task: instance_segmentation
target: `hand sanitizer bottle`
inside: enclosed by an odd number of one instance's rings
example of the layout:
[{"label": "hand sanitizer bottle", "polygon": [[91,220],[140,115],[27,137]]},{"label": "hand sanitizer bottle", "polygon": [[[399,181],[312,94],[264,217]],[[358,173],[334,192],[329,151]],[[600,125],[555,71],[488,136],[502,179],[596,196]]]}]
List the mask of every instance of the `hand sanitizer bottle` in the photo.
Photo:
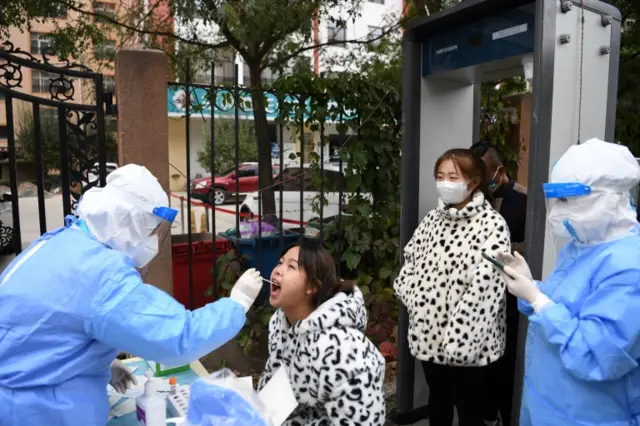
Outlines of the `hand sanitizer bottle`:
[{"label": "hand sanitizer bottle", "polygon": [[142,426],[166,426],[166,401],[164,397],[158,394],[159,383],[153,376],[151,371],[146,372],[147,381],[145,384],[144,394],[136,399],[136,408],[138,424]]}]

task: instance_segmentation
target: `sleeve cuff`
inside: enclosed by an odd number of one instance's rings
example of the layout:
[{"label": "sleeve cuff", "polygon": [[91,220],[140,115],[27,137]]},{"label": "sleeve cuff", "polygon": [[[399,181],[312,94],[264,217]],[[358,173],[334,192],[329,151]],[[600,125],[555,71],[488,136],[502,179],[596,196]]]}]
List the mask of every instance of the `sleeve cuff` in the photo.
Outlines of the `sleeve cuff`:
[{"label": "sleeve cuff", "polygon": [[539,313],[551,304],[553,303],[545,294],[541,293],[539,293],[535,300],[531,303],[531,307],[532,307],[535,313]]}]

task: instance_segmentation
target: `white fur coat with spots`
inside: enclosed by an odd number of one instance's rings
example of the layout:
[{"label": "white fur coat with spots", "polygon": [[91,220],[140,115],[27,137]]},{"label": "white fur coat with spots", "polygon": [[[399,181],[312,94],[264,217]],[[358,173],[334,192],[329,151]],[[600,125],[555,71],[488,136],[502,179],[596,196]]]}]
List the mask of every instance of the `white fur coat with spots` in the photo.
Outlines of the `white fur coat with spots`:
[{"label": "white fur coat with spots", "polygon": [[504,354],[506,329],[505,316],[506,287],[502,277],[480,253],[510,252],[510,234],[505,220],[488,203],[478,190],[469,204],[460,210],[447,206],[440,200],[438,208],[429,212],[417,229],[404,250],[405,263],[394,285],[395,293],[407,309],[410,316],[408,342],[412,355],[418,359],[444,365],[467,366],[485,366],[497,360]]},{"label": "white fur coat with spots", "polygon": [[373,343],[368,340],[362,332],[367,323],[367,316],[362,293],[357,288],[351,295],[340,293],[317,308],[308,318],[290,326],[282,310],[276,311],[269,324],[269,358],[259,384],[260,390],[280,367],[285,368],[299,405],[283,426],[328,426],[337,425],[382,426],[385,421],[385,407],[383,387],[385,368],[384,359]]}]

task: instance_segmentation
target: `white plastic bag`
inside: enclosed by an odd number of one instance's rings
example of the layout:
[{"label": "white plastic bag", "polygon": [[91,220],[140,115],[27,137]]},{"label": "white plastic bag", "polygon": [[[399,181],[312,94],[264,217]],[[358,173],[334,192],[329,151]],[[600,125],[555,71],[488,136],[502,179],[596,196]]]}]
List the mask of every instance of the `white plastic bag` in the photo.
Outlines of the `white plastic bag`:
[{"label": "white plastic bag", "polygon": [[247,381],[239,378],[229,369],[223,369],[196,381],[191,386],[187,419],[187,426],[271,426],[267,416],[267,412],[257,393]]}]

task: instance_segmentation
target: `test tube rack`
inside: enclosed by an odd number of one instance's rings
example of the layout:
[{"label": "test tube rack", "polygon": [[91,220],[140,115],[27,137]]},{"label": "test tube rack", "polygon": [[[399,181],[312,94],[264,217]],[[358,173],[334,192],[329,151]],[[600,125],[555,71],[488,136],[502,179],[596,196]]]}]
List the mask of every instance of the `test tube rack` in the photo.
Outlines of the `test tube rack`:
[{"label": "test tube rack", "polygon": [[172,416],[177,417],[181,417],[186,418],[187,416],[188,405],[190,393],[190,386],[181,385],[177,385],[175,394],[170,394],[167,399],[170,412]]}]

